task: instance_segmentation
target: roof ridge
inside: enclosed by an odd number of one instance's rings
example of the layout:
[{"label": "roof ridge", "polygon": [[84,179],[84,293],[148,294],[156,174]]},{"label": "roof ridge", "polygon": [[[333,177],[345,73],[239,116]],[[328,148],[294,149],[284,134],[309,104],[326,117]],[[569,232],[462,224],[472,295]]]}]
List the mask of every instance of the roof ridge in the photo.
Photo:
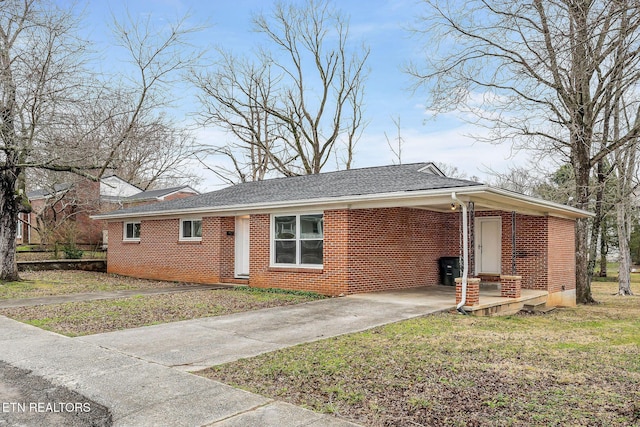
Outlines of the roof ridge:
[{"label": "roof ridge", "polygon": [[[326,175],[339,173],[343,173],[376,169],[400,167],[406,167],[413,166],[435,164],[432,162],[413,162],[410,163],[371,166],[347,169],[343,169],[331,171],[326,171],[313,174],[304,174],[288,176],[280,176],[253,181],[246,181],[231,185],[231,187],[237,185],[257,183],[268,181],[282,180],[287,179],[307,177],[312,177],[320,175]],[[230,188],[228,185],[223,188]],[[217,189],[212,191],[218,191]]]}]

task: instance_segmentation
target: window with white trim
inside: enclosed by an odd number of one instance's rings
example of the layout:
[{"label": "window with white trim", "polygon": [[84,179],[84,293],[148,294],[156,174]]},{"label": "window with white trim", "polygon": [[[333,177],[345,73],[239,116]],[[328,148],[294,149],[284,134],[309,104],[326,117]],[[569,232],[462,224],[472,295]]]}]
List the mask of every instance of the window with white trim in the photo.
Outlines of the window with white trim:
[{"label": "window with white trim", "polygon": [[140,234],[141,224],[138,220],[138,222],[124,222],[124,240],[135,241],[140,241]]},{"label": "window with white trim", "polygon": [[323,214],[272,215],[272,264],[277,265],[297,265],[317,267],[321,267],[323,263]]},{"label": "window with white trim", "polygon": [[180,222],[180,240],[193,241],[200,241],[202,237],[202,219],[182,219]]}]

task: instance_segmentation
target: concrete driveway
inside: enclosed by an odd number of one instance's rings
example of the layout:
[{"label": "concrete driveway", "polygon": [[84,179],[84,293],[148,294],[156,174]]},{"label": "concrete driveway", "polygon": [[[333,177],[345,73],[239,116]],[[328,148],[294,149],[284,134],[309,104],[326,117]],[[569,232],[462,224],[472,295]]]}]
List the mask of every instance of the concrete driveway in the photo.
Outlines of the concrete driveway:
[{"label": "concrete driveway", "polygon": [[221,383],[181,371],[194,370],[302,343],[360,330],[451,308],[455,297],[452,288],[438,288],[362,295],[331,299],[298,305],[153,326],[78,338],[69,338],[0,316],[0,360],[78,393],[109,409],[115,426],[218,426],[223,427],[257,425],[268,427],[294,426],[353,427],[353,423],[243,391]]},{"label": "concrete driveway", "polygon": [[303,343],[368,329],[377,326],[449,309],[455,307],[455,288],[439,286],[400,291],[363,294],[317,301],[291,306],[273,308],[230,315],[177,322],[93,335],[74,339],[108,348],[144,360],[185,371],[193,371],[220,364]]},{"label": "concrete driveway", "polygon": [[[107,408],[112,418],[114,427],[155,427],[159,426],[210,427],[254,426],[275,427],[288,426],[297,427],[356,427],[356,424],[234,388],[225,384],[149,362],[112,350],[53,333],[0,316],[0,360],[60,387],[70,390]],[[33,426],[58,425],[53,409],[35,413],[0,413],[0,426],[9,425]],[[30,401],[22,402],[30,408],[32,404],[65,406],[63,402],[54,401],[54,395],[37,402]],[[82,410],[92,411],[91,406]]]}]

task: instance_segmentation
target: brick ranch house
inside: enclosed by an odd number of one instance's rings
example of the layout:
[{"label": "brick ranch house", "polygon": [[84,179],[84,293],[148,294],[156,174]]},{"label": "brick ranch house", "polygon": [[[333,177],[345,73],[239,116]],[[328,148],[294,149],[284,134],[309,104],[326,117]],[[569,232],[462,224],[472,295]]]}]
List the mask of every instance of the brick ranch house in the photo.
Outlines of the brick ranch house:
[{"label": "brick ranch house", "polygon": [[434,285],[439,283],[438,262],[441,257],[462,255],[462,202],[469,216],[468,226],[469,276],[493,280],[520,275],[522,288],[549,291],[548,304],[575,305],[575,260],[574,235],[575,219],[591,215],[584,211],[465,180],[445,177],[431,162],[357,169],[244,183],[190,198],[121,210],[94,216],[109,223],[108,272],[143,278],[204,283],[241,283],[256,287],[272,287],[314,291],[331,296]]}]

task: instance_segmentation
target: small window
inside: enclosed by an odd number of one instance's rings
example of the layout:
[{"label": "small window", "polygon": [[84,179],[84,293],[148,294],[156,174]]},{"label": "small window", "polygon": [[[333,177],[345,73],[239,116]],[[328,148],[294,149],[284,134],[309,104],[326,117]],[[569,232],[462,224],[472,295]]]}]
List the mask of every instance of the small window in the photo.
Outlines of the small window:
[{"label": "small window", "polygon": [[308,214],[304,215],[293,215],[273,216],[272,262],[276,265],[300,265],[321,267],[323,263],[323,214]]},{"label": "small window", "polygon": [[202,236],[202,219],[181,219],[180,234],[180,240],[201,240]]},{"label": "small window", "polygon": [[126,223],[125,224],[125,232],[124,239],[127,240],[140,240],[140,233],[141,223],[139,222],[128,222]]}]

